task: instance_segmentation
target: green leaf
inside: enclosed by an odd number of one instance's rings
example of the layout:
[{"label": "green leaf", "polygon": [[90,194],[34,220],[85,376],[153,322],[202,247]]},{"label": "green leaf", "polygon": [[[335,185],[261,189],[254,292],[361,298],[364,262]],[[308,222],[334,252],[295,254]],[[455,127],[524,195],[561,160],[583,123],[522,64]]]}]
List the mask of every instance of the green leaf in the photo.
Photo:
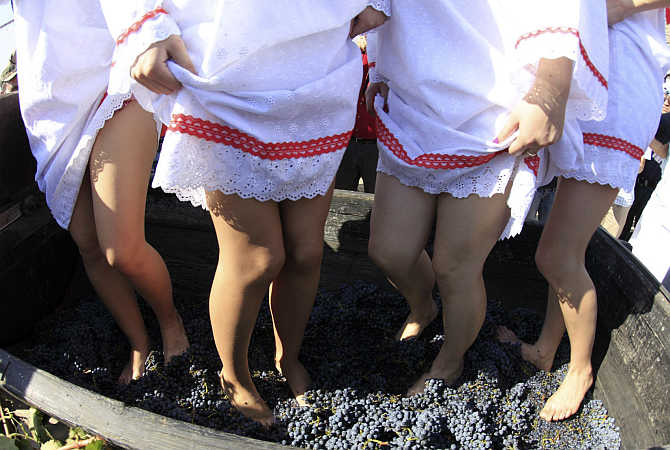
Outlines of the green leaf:
[{"label": "green leaf", "polygon": [[89,437],[86,431],[79,427],[73,427],[75,428],[70,428],[68,437],[68,441],[71,440],[83,440],[88,438]]},{"label": "green leaf", "polygon": [[103,450],[104,448],[104,441],[100,440],[95,440],[89,444],[83,449],[86,450]]},{"label": "green leaf", "polygon": [[4,436],[0,436],[0,450],[18,450],[18,447],[16,446],[16,442],[14,439],[10,439]]},{"label": "green leaf", "polygon": [[32,434],[34,439],[40,443],[44,443],[50,441],[50,438],[44,426],[43,421],[43,414],[38,410],[34,408],[30,409],[29,423],[30,431]]},{"label": "green leaf", "polygon": [[41,445],[40,450],[56,450],[60,449],[63,445],[63,443],[59,441],[55,440],[49,440]]}]

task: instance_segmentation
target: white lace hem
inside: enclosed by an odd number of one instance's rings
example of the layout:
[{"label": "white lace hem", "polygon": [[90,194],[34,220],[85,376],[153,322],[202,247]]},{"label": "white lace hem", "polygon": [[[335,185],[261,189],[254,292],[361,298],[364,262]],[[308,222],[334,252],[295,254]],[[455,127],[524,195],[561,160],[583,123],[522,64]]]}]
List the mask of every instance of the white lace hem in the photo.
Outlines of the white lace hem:
[{"label": "white lace hem", "polygon": [[457,169],[432,169],[410,166],[398,160],[384,144],[378,141],[380,149],[377,171],[396,178],[401,183],[406,186],[419,188],[429,194],[436,195],[447,193],[457,198],[466,198],[473,194],[483,198],[489,198],[495,195],[504,193],[509,182],[513,183],[507,203],[511,211],[510,219],[500,237],[501,240],[516,236],[521,232],[527,214],[530,208],[537,186],[537,178],[534,172],[522,161],[507,155],[500,155],[483,165],[475,168]]},{"label": "white lace hem", "polygon": [[103,128],[107,120],[111,119],[118,110],[122,108],[125,102],[132,97],[130,93],[115,95],[107,95],[87,125],[75,149],[68,165],[59,183],[56,192],[47,193],[47,200],[51,211],[57,223],[64,229],[68,229],[73,211],[89,159],[91,151],[99,130]]},{"label": "white lace hem", "polygon": [[113,93],[118,93],[129,92],[131,89],[132,80],[130,76],[130,69],[139,55],[154,43],[164,40],[173,35],[181,35],[180,29],[174,20],[167,14],[161,13],[143,22],[139,29],[130,33],[125,37],[124,41],[117,45],[114,52],[114,62],[111,70],[109,83],[108,92]]},{"label": "white lace hem", "polygon": [[563,168],[553,165],[550,170],[550,177],[557,176],[583,181],[592,184],[608,185],[612,188],[626,192],[633,192],[640,164],[640,161],[622,151],[585,144],[584,149],[584,162],[579,168]]},{"label": "white lace hem", "polygon": [[[607,109],[608,91],[601,74],[591,61],[587,61],[584,55],[589,56],[585,49],[583,54],[580,36],[570,33],[548,33],[537,35],[519,42],[516,52],[520,67],[531,67],[533,74],[541,58],[552,59],[566,57],[576,63],[573,72],[573,84],[567,106],[566,117],[579,119],[583,121],[594,120],[600,121],[605,118]],[[529,71],[517,71],[521,75],[517,81],[519,89],[523,92],[527,92],[534,78],[525,78]],[[608,48],[600,49],[608,55]]]},{"label": "white lace hem", "polygon": [[228,195],[234,194],[246,199],[251,198],[261,201],[275,201],[309,199],[326,194],[332,183],[346,148],[315,156],[274,160],[264,159],[226,145],[208,141],[186,134],[168,132],[165,139],[152,186],[174,194],[182,201],[188,201],[207,210],[206,192],[220,191]]},{"label": "white lace hem", "polygon": [[377,10],[384,13],[387,17],[391,17],[391,0],[368,0],[368,5]]}]

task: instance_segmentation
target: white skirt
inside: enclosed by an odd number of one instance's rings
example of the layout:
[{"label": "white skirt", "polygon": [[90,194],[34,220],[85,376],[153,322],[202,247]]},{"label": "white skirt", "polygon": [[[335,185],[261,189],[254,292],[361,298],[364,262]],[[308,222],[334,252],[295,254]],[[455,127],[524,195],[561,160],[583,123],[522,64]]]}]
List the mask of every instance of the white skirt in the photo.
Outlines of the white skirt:
[{"label": "white skirt", "polygon": [[579,122],[583,140],[583,156],[574,161],[575,146],[563,140],[550,148],[551,162],[548,174],[549,178],[557,176],[610,186],[621,191],[616,203],[622,206],[630,206],[633,201],[634,188],[641,160],[658,127],[663,99],[661,90],[663,73],[659,62],[649,51],[645,51],[645,41],[635,34],[629,32],[625,26],[612,28],[610,32],[610,73],[608,106],[606,120]]},{"label": "white skirt", "polygon": [[[56,2],[16,1],[14,12],[21,111],[26,127],[32,152],[37,162],[36,180],[40,189],[45,193],[47,203],[58,224],[67,230],[89,159],[90,153],[98,132],[131,95],[127,93],[105,96],[115,43],[108,30],[98,2],[83,0],[63,0]],[[83,52],[82,43],[87,44]]]},{"label": "white skirt", "polygon": [[460,199],[473,195],[485,197],[501,194],[510,186],[509,203],[511,218],[501,238],[519,234],[539,183],[537,178],[546,172],[546,158],[543,151],[534,157],[520,158],[510,156],[506,150],[513,138],[503,143],[492,142],[504,125],[511,111],[532,85],[537,64],[541,58],[567,57],[576,62],[565,128],[567,134],[576,135],[577,118],[603,118],[607,100],[606,78],[608,73],[607,38],[604,4],[572,0],[550,15],[534,2],[525,3],[524,14],[519,15],[520,3],[512,7],[504,1],[437,0],[432,2],[392,2],[392,19],[379,30],[375,44],[376,77],[385,80],[389,87],[388,114],[377,99],[379,158],[378,171],[394,176],[403,184],[419,188],[430,194],[447,193]]}]

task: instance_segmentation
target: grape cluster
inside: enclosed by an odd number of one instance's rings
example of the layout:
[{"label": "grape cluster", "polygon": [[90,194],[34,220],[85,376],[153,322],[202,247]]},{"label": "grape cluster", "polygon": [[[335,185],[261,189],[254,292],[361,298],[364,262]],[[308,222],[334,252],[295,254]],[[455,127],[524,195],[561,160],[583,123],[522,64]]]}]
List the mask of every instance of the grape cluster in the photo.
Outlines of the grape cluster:
[{"label": "grape cluster", "polygon": [[[441,380],[427,380],[424,393],[407,399],[403,395],[419,374],[426,372],[444,340],[441,323],[438,319],[416,340],[397,342],[392,338],[409,311],[403,298],[369,283],[353,281],[336,292],[319,293],[305,335],[301,359],[312,375],[314,388],[305,394],[311,407],[298,408],[282,376],[274,369],[272,322],[267,304],[262,308],[250,348],[249,357],[252,376],[261,395],[274,409],[278,424],[267,430],[238,414],[226,399],[218,381],[220,366],[209,323],[207,303],[177,296],[176,300],[192,345],[188,352],[165,365],[157,349],[147,359],[145,376],[127,386],[117,386],[116,379],[128,357],[124,338],[99,300],[89,299],[52,317],[21,355],[30,362],[72,382],[114,398],[172,418],[254,438],[312,449],[393,448],[407,449],[590,448],[619,448],[621,441],[614,419],[610,418],[601,402],[588,397],[577,416],[563,422],[547,423],[537,417],[545,399],[555,391],[565,373],[569,353],[567,342],[562,343],[555,362],[560,369],[550,374],[536,370],[521,358],[518,346],[496,342],[495,329],[499,323],[509,326],[524,340],[536,340],[543,320],[532,311],[520,309],[507,312],[499,302],[489,301],[485,325],[466,357],[464,373],[455,386],[448,386]],[[160,332],[151,312],[143,305],[143,314],[153,340],[160,343]]]}]

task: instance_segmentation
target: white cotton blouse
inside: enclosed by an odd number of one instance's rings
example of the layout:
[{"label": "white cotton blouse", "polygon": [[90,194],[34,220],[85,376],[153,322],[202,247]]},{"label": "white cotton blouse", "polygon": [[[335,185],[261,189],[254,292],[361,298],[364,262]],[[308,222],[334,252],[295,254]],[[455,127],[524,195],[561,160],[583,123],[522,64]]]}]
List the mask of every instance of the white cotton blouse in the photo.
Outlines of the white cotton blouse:
[{"label": "white cotton blouse", "polygon": [[58,224],[67,229],[88,162],[91,149],[98,131],[131,94],[127,91],[105,97],[114,48],[114,40],[108,30],[98,2],[86,0],[30,1],[14,2],[14,11],[20,105],[32,152],[37,162],[36,180],[40,189],[45,193],[47,203]]},{"label": "white cotton blouse", "polygon": [[521,159],[510,156],[505,150],[511,142],[493,143],[510,112],[530,88],[540,59],[566,57],[575,62],[565,130],[567,135],[574,134],[577,119],[603,119],[606,110],[608,66],[606,13],[605,3],[588,0],[551,1],[547,0],[510,1],[498,0],[392,0],[391,19],[377,32],[372,44],[375,78],[386,80],[389,86],[388,113],[382,110],[379,97],[377,103],[380,156],[378,171],[394,176],[405,185],[418,187],[431,194],[448,193],[461,199],[473,194],[483,197],[501,193],[512,183],[509,204],[512,217],[502,237],[514,235],[520,231],[536,187],[537,175],[545,172],[546,155]]},{"label": "white cotton blouse", "polygon": [[609,28],[610,56],[610,73],[607,115],[604,121],[579,121],[582,139],[572,142],[562,140],[550,148],[551,162],[548,172],[549,177],[557,176],[610,186],[621,191],[615,202],[622,206],[630,206],[634,199],[633,193],[640,162],[658,127],[663,99],[662,86],[664,74],[670,66],[670,50],[665,41],[665,20],[663,8],[636,14]]},{"label": "white cotton blouse", "polygon": [[112,27],[117,30],[117,46],[110,90],[122,92],[129,87],[128,66],[152,43],[174,34],[180,34],[197,70],[197,76],[171,62],[168,67],[184,86],[171,96],[154,95],[136,84],[133,92],[145,108],[156,113],[168,126],[153,185],[206,209],[206,191],[219,191],[261,201],[312,198],[328,191],[351,135],[362,74],[361,53],[348,37],[351,20],[368,5],[384,10],[387,0],[346,0],[273,0],[216,1],[207,9],[197,0],[167,0],[163,2],[145,1],[129,2],[127,7],[119,7]]}]

